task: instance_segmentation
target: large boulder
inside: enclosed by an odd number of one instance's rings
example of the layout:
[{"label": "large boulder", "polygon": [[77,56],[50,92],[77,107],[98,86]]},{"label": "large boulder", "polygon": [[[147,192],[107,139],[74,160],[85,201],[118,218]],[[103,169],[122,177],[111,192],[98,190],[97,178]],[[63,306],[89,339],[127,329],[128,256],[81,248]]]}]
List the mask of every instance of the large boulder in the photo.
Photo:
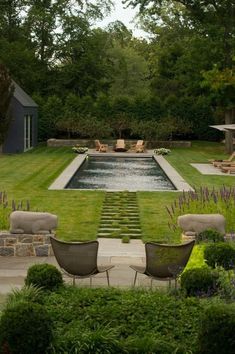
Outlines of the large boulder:
[{"label": "large boulder", "polygon": [[57,228],[58,222],[58,218],[56,215],[44,212],[37,212],[19,211],[15,211],[10,214],[10,232],[14,234],[48,234],[53,230]]},{"label": "large boulder", "polygon": [[225,224],[226,222],[224,216],[220,214],[187,214],[178,217],[178,224],[183,231],[183,233],[187,236],[192,236],[208,229],[213,229],[223,234],[225,234]]}]

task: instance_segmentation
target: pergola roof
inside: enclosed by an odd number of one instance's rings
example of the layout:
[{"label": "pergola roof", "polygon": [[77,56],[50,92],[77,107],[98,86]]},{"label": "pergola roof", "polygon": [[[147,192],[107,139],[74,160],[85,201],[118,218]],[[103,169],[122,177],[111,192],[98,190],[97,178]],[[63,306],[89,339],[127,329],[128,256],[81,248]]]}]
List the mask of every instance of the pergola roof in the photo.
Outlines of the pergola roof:
[{"label": "pergola roof", "polygon": [[217,129],[221,131],[235,131],[235,124],[226,124],[224,125],[211,125],[210,127]]}]

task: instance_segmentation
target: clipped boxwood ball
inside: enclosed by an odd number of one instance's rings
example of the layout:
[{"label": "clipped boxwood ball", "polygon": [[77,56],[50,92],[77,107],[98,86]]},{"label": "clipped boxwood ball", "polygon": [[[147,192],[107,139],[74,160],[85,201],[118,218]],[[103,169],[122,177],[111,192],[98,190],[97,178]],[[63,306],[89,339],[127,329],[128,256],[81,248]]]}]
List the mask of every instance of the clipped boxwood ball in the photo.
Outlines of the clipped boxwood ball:
[{"label": "clipped boxwood ball", "polygon": [[221,304],[216,304],[206,309],[206,310],[202,316],[198,339],[199,353],[202,354],[230,354],[235,353],[235,305]]},{"label": "clipped boxwood ball", "polygon": [[207,242],[224,242],[224,235],[217,231],[213,229],[208,229],[201,232],[197,235],[196,236],[196,243]]},{"label": "clipped boxwood ball", "polygon": [[181,277],[181,287],[185,292],[187,296],[200,296],[205,295],[210,296],[214,294],[216,292],[217,288],[217,281],[219,276],[217,272],[214,270],[208,267],[199,267],[195,268],[189,269],[184,272]]},{"label": "clipped boxwood ball", "polygon": [[55,266],[48,264],[39,264],[31,266],[28,270],[27,275],[27,276],[25,280],[25,284],[28,285],[32,284],[38,286],[38,287],[42,287],[47,290],[53,290],[57,288],[63,284],[62,274],[61,273]]},{"label": "clipped boxwood ball", "polygon": [[227,270],[235,267],[235,250],[230,244],[226,243],[217,243],[213,244],[207,245],[204,251],[204,257],[206,261],[206,262],[209,266],[214,268],[217,266],[221,266],[225,269]]},{"label": "clipped boxwood ball", "polygon": [[48,314],[42,305],[28,302],[20,302],[8,307],[4,310],[0,320],[0,353],[23,354],[40,354],[45,353],[52,340],[52,322]]}]

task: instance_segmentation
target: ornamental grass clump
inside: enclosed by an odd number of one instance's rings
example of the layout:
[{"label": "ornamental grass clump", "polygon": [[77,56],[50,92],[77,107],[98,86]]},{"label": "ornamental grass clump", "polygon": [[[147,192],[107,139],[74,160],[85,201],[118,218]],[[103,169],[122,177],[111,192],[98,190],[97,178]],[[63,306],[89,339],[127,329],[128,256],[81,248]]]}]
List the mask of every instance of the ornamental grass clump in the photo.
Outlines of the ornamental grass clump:
[{"label": "ornamental grass clump", "polygon": [[226,227],[228,231],[235,230],[235,187],[229,187],[223,186],[222,188],[209,190],[209,187],[194,188],[194,191],[182,192],[179,196],[170,206],[166,206],[166,209],[168,216],[170,219],[168,223],[170,230],[180,232],[179,228],[177,224],[177,220],[178,216],[186,214],[221,214],[225,217],[226,221]]},{"label": "ornamental grass clump", "polygon": [[4,191],[0,192],[0,230],[8,230],[9,228],[9,217],[12,211],[20,210],[29,211],[30,209],[30,204],[28,200],[24,201],[19,201],[18,203],[15,199],[10,200],[8,197],[7,193]]}]

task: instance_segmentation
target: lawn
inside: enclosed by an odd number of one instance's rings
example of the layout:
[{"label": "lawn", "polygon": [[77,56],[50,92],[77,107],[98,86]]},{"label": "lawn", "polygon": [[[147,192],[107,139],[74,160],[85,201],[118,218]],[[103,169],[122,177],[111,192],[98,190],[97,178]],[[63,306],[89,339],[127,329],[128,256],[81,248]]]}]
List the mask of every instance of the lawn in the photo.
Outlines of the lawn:
[{"label": "lawn", "polygon": [[[82,240],[95,239],[99,224],[100,214],[104,197],[104,192],[100,191],[76,191],[66,190],[56,191],[48,190],[48,188],[53,181],[73,159],[74,155],[69,147],[51,148],[41,146],[26,153],[17,155],[0,155],[0,191],[6,191],[10,201],[13,197],[16,202],[30,200],[31,210],[37,210],[51,212],[57,214],[59,218],[59,227],[57,233],[60,238],[70,240]],[[222,158],[227,156],[223,153],[224,147],[220,144],[216,143],[194,142],[192,148],[181,148],[173,149],[171,155],[167,156],[168,161],[171,163],[190,185],[199,187],[203,185],[210,187],[220,187],[225,184],[232,186],[234,183],[234,176],[225,177],[221,176],[203,176],[189,164],[193,162],[206,162],[211,158]],[[144,240],[170,240],[178,241],[180,236],[179,233],[174,233],[169,231],[168,224],[169,219],[165,207],[170,204],[177,196],[178,192],[138,192],[138,200],[140,211],[141,226]]]}]

